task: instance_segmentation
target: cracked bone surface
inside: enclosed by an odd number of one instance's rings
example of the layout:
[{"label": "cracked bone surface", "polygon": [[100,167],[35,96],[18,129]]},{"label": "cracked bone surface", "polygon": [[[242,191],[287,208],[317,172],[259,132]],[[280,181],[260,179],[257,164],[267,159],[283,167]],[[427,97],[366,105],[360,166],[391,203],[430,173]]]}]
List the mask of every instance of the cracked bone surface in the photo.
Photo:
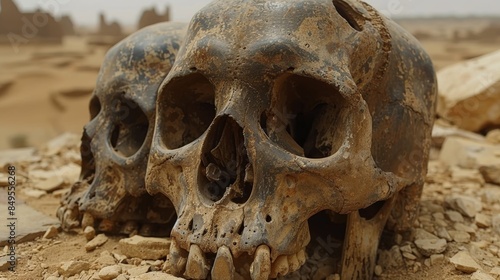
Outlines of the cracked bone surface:
[{"label": "cracked bone surface", "polygon": [[227,279],[310,278],[302,267],[315,244],[327,244],[325,250],[340,261],[331,264],[342,279],[370,279],[373,273],[376,250],[382,230],[405,231],[413,225],[426,172],[436,94],[435,72],[429,58],[415,39],[366,3],[355,0],[229,0],[215,0],[193,17],[173,66],[158,92],[156,121],[145,186],[150,194],[163,194],[172,202],[178,215],[170,236],[178,247],[169,258],[171,273],[196,279],[210,274],[219,276],[228,271]]},{"label": "cracked bone surface", "polygon": [[145,187],[145,172],[154,126],[157,89],[171,67],[185,31],[186,24],[163,23],[142,29],[125,39],[109,50],[104,60],[90,104],[91,120],[85,125],[81,145],[82,169],[79,181],[72,186],[71,191],[63,199],[58,215],[65,231],[77,226],[92,226],[103,232],[118,232],[129,234],[138,232],[144,235],[166,235],[169,231],[168,224],[175,222],[175,211],[170,201],[162,193],[152,196],[147,193]]}]

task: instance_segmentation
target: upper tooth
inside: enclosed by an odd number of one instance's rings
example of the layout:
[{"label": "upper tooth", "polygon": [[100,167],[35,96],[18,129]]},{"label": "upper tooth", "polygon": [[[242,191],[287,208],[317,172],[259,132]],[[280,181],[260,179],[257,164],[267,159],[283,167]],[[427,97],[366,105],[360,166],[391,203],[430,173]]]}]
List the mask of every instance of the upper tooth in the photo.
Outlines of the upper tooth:
[{"label": "upper tooth", "polygon": [[262,245],[257,248],[255,255],[255,259],[250,268],[250,272],[252,280],[268,280],[271,270],[270,251],[269,247],[265,245]]},{"label": "upper tooth", "polygon": [[232,255],[230,251],[227,247],[223,246],[218,249],[217,255],[215,259],[211,274],[212,279],[223,280],[233,280],[234,278],[235,269]]},{"label": "upper tooth", "polygon": [[301,266],[306,262],[307,258],[306,251],[305,253],[305,248],[301,250],[296,254],[298,255],[296,255],[300,265]]},{"label": "upper tooth", "polygon": [[83,215],[82,221],[81,222],[82,228],[86,228],[88,226],[93,227],[95,226],[94,222],[95,223],[94,217],[89,213],[85,212]]},{"label": "upper tooth", "polygon": [[187,277],[191,279],[206,279],[208,275],[209,271],[209,267],[206,260],[203,252],[198,245],[192,244],[190,248],[187,262],[186,266],[186,270],[184,274]]},{"label": "upper tooth", "polygon": [[186,260],[187,252],[181,248],[175,239],[172,239],[171,241],[169,254],[166,262],[164,268],[165,271],[175,276],[181,276],[184,270],[185,270],[187,259]]},{"label": "upper tooth", "polygon": [[284,255],[280,256],[279,256],[272,265],[271,274],[271,278],[276,278],[279,276],[285,276],[289,271],[289,266],[288,257]]},{"label": "upper tooth", "polygon": [[293,272],[299,269],[301,265],[297,257],[297,254],[293,254],[288,256],[289,270],[289,272]]}]

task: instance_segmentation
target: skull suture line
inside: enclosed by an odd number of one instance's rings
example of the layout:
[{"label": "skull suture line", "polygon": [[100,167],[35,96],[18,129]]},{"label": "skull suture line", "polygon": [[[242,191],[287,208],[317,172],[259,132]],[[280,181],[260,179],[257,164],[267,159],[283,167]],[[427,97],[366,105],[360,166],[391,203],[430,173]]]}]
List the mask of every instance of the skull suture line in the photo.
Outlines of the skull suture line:
[{"label": "skull suture line", "polygon": [[[185,40],[158,95],[156,122],[147,175],[147,190],[153,194],[161,193],[171,200],[178,214],[178,219],[171,233],[172,245],[168,260],[170,272],[194,279],[206,279],[211,271],[212,279],[231,279],[236,272],[245,278],[266,279],[288,274],[298,269],[305,259],[305,250],[311,239],[308,219],[323,211],[334,217],[345,217],[345,222],[331,224],[331,229],[345,232],[341,269],[342,279],[368,279],[372,276],[379,237],[385,225],[394,230],[407,230],[416,214],[426,169],[436,93],[435,74],[431,62],[416,40],[365,3],[355,0],[216,0],[195,15],[188,29]],[[243,263],[253,263],[249,269]]]},{"label": "skull suture line", "polygon": [[144,181],[148,156],[153,132],[157,90],[163,79],[171,68],[186,26],[182,24],[164,23],[145,28],[120,42],[108,52],[100,71],[95,91],[90,103],[91,121],[85,126],[82,141],[82,170],[79,182],[74,185],[58,211],[58,216],[62,220],[63,228],[68,229],[80,225],[98,226],[100,230],[110,232],[132,233],[138,230],[142,235],[167,234],[169,230],[166,224],[175,218],[175,212],[169,200],[161,194],[153,196],[147,194]]}]

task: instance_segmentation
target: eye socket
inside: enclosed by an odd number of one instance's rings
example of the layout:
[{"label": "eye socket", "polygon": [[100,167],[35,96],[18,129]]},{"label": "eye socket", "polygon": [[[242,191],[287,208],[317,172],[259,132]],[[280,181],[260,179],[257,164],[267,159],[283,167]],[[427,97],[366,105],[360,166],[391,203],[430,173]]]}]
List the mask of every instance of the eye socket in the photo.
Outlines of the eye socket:
[{"label": "eye socket", "polygon": [[93,120],[100,112],[102,108],[101,105],[100,101],[98,97],[94,95],[91,99],[89,105],[90,116],[90,120]]},{"label": "eye socket", "polygon": [[176,149],[184,146],[196,140],[207,130],[214,118],[216,113],[215,102],[215,91],[211,83],[201,74],[197,73],[173,80],[168,84],[160,95],[159,106],[159,125],[162,130],[162,138],[163,142],[168,149]]},{"label": "eye socket", "polygon": [[263,130],[274,143],[288,151],[299,156],[310,158],[323,158],[333,155],[342,145],[346,136],[346,115],[343,110],[346,105],[346,101],[334,87],[325,83],[306,77],[294,75],[284,75],[276,81],[272,91],[272,97],[271,108],[262,113],[260,122]]},{"label": "eye socket", "polygon": [[137,153],[144,143],[146,139],[149,128],[149,121],[146,115],[139,106],[133,101],[122,97],[117,100],[117,104],[114,106],[115,112],[114,125],[109,140],[111,145],[117,154],[124,157],[129,157]]}]

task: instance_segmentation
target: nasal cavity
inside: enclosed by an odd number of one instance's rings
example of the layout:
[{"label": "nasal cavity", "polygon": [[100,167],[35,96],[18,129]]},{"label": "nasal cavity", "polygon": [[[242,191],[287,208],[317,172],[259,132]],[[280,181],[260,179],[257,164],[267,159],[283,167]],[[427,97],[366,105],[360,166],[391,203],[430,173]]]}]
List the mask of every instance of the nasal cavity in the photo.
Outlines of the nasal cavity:
[{"label": "nasal cavity", "polygon": [[243,130],[234,119],[226,115],[220,117],[215,120],[209,130],[203,146],[201,156],[202,156],[199,171],[199,186],[201,196],[211,202],[218,202],[224,199],[228,199],[233,202],[239,204],[245,203],[249,198],[253,188],[253,169],[248,157],[244,139]]}]

